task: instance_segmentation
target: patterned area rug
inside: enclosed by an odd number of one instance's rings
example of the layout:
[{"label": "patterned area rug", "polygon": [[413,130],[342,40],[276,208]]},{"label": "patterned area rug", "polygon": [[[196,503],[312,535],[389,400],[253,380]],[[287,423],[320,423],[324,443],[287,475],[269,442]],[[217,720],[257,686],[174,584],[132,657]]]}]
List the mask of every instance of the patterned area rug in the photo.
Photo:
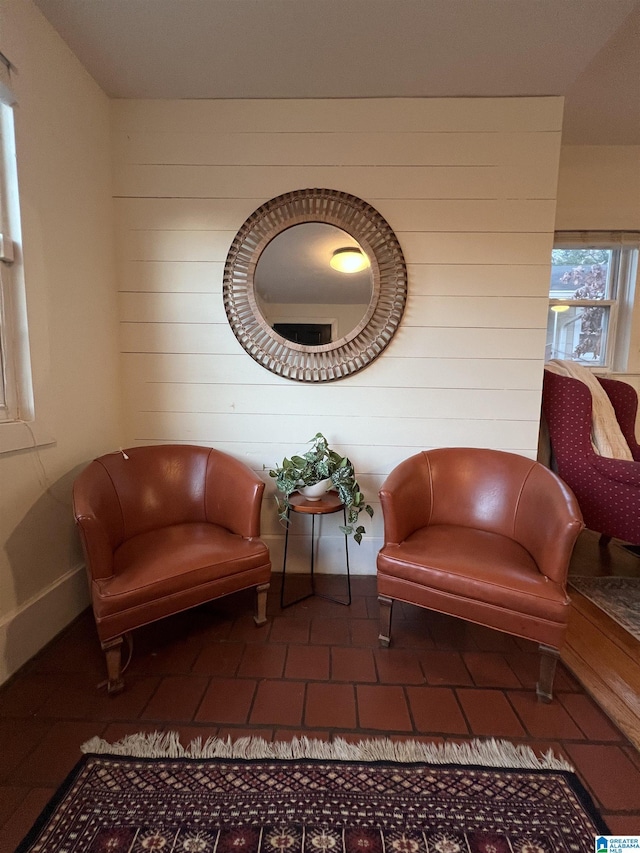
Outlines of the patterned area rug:
[{"label": "patterned area rug", "polygon": [[[166,853],[399,853],[593,853],[595,836],[608,831],[576,777],[550,754],[540,759],[528,748],[496,741],[438,745],[370,741],[354,746],[339,740],[330,744],[302,739],[291,744],[268,744],[264,741],[212,742],[183,749],[174,735],[171,744],[154,735],[137,751],[145,754],[176,753],[200,757],[131,757],[103,754],[86,754],[16,853],[72,853],[141,853],[160,850]],[[100,753],[112,748],[96,739],[85,746]],[[130,747],[123,741],[114,750],[121,752]],[[514,769],[481,764],[512,764]],[[239,753],[266,757],[233,757]]]},{"label": "patterned area rug", "polygon": [[636,638],[640,641],[640,578],[630,577],[585,577],[569,576],[569,582],[576,590],[589,599]]}]

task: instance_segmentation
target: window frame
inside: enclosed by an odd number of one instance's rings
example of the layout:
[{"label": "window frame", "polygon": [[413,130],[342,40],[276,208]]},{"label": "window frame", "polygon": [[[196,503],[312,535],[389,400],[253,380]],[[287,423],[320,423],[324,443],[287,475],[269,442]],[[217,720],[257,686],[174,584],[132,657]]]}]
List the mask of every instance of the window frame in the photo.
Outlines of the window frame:
[{"label": "window frame", "polygon": [[11,288],[11,266],[14,260],[13,243],[10,232],[7,199],[7,171],[8,161],[11,154],[7,111],[9,107],[0,101],[0,424],[17,420],[19,416],[18,393],[16,381],[14,360],[12,356],[14,345],[14,337],[13,332],[15,327]]},{"label": "window frame", "polygon": [[[611,262],[608,268],[607,299],[583,299],[553,298],[549,295],[548,304],[549,310],[556,306],[566,306],[570,308],[591,307],[608,308],[606,327],[606,337],[602,362],[591,365],[586,360],[569,358],[597,373],[619,373],[627,371],[632,316],[640,243],[640,232],[603,232],[585,231],[581,232],[556,232],[553,249],[602,249],[611,251]],[[551,276],[548,289],[551,294]]]},{"label": "window frame", "polygon": [[17,100],[11,88],[10,62],[0,53],[0,217],[0,319],[3,351],[1,364],[4,402],[0,425],[0,454],[18,451],[54,443],[56,439],[52,436],[50,406],[39,389],[37,417],[36,412],[27,309],[27,295],[22,250],[22,236],[19,200],[15,118],[14,110]]}]

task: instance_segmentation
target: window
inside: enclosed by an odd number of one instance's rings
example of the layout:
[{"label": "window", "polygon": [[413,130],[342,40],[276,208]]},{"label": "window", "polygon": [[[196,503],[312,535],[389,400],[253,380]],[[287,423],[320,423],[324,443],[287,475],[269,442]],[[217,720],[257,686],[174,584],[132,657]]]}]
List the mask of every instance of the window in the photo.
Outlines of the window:
[{"label": "window", "polygon": [[626,369],[640,234],[588,232],[577,234],[558,234],[552,252],[546,354],[545,360],[556,359],[573,360],[586,366],[608,370],[622,371]]},{"label": "window", "polygon": [[53,442],[49,426],[50,418],[47,405],[43,405],[41,391],[38,417],[36,417],[27,316],[26,286],[22,258],[22,238],[19,207],[18,181],[13,106],[15,99],[10,89],[9,62],[0,53],[0,453],[10,452]]},{"label": "window", "polygon": [[9,158],[10,146],[8,142],[10,123],[7,113],[11,108],[0,102],[0,150],[2,154],[0,173],[0,421],[13,420],[17,417],[17,391],[15,383],[15,372],[11,355],[11,339],[13,311],[11,301],[10,274],[10,266],[13,260],[13,244],[8,232],[7,177],[7,162]]},{"label": "window", "polygon": [[17,184],[12,103],[14,99],[9,86],[9,64],[0,53],[0,424],[18,420],[21,413],[20,389],[18,384],[20,347],[16,337],[20,326],[17,313],[19,301],[14,286],[15,275],[12,268],[14,259],[13,226],[16,220],[17,196]]}]

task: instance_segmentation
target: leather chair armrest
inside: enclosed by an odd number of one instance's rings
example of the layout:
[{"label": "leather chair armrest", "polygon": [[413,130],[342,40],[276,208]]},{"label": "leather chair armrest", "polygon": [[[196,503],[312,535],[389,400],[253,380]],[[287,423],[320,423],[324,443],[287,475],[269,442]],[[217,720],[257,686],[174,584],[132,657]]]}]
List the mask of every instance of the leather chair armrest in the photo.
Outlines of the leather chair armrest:
[{"label": "leather chair armrest", "polygon": [[551,580],[565,586],[570,560],[577,537],[584,527],[581,510],[572,491],[560,478],[537,462],[530,472],[523,487],[518,505],[514,529],[514,537],[533,557],[540,572]]},{"label": "leather chair armrest", "polygon": [[596,453],[590,461],[593,467],[600,475],[615,483],[622,483],[627,485],[640,487],[640,463],[635,461],[622,460],[599,456]]},{"label": "leather chair armrest", "polygon": [[113,576],[113,553],[109,536],[107,531],[100,521],[94,516],[82,515],[75,518],[79,529],[89,575],[94,579],[103,579]]},{"label": "leather chair armrest", "polygon": [[431,512],[432,494],[428,462],[424,453],[419,453],[400,463],[386,478],[379,492],[384,521],[384,545],[400,543],[417,530],[428,525]]},{"label": "leather chair armrest", "polygon": [[255,473],[243,463],[233,457],[219,451],[211,450],[208,461],[206,477],[205,508],[207,520],[212,523],[218,524],[245,538],[260,537],[260,513],[265,484]]}]

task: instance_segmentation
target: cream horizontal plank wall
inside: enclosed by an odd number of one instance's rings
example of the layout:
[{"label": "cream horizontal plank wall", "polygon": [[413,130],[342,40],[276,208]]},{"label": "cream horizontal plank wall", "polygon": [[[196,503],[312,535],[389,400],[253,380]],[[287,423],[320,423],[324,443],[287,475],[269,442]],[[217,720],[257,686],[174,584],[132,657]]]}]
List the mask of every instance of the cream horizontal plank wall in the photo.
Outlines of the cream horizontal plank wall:
[{"label": "cream horizontal plank wall", "polygon": [[[422,264],[407,264],[412,293],[421,294],[504,296],[529,296],[532,292],[537,293],[548,286],[549,272],[548,264],[528,265],[519,265],[516,275],[512,265],[482,264],[461,264],[454,263],[436,264],[426,263]],[[120,265],[120,290],[124,292],[193,292],[222,293],[224,262],[123,260]]]},{"label": "cream horizontal plank wall", "polygon": [[[504,352],[513,351],[520,358],[536,358],[541,345],[544,349],[545,329],[520,326],[513,328],[448,327],[442,328],[429,326],[429,318],[425,316],[423,325],[403,328],[398,331],[385,353],[396,358],[434,358],[439,356],[451,358],[478,358],[501,359]],[[237,341],[226,324],[221,323],[214,327],[204,320],[198,323],[140,322],[123,322],[121,326],[121,346],[123,352],[221,353],[230,354],[237,352]],[[372,364],[367,370],[367,378],[374,384],[376,364]],[[310,392],[310,385],[302,383],[298,386]],[[342,383],[351,383],[351,378],[345,378]],[[531,322],[524,318],[521,323]]]},{"label": "cream horizontal plank wall", "polygon": [[350,165],[356,166],[385,164],[394,166],[503,164],[524,166],[528,163],[531,145],[537,151],[557,154],[558,136],[550,132],[539,134],[533,139],[518,133],[454,133],[359,132],[257,133],[251,131],[236,133],[187,133],[180,131],[164,131],[152,133],[121,133],[115,139],[115,154],[122,164],[238,165]]},{"label": "cream horizontal plank wall", "polygon": [[474,132],[495,133],[515,132],[522,133],[561,132],[563,105],[561,97],[542,98],[432,99],[403,98],[320,100],[241,100],[205,101],[115,100],[111,101],[115,135],[140,132],[155,133],[175,127],[186,134],[196,132],[212,134],[221,132],[284,133],[299,132],[367,132],[372,134],[391,129],[396,132],[411,133],[427,132],[436,133]]},{"label": "cream horizontal plank wall", "polygon": [[161,292],[208,292],[222,294],[224,262],[190,261],[176,261],[122,260],[119,265],[119,285],[121,291],[134,292],[152,291]]},{"label": "cream horizontal plank wall", "polygon": [[115,194],[119,197],[131,192],[140,197],[208,198],[213,195],[224,197],[263,197],[267,199],[287,190],[306,186],[339,189],[366,198],[416,198],[416,184],[423,185],[426,198],[441,198],[474,199],[527,197],[537,199],[547,199],[555,197],[557,177],[549,175],[546,169],[534,160],[523,166],[500,165],[472,166],[373,166],[239,166],[125,165],[118,170],[114,183]]},{"label": "cream horizontal plank wall", "polygon": [[[499,358],[493,359],[465,358],[397,358],[388,352],[365,371],[360,372],[339,383],[331,384],[347,388],[374,387],[370,371],[375,370],[376,388],[468,388],[509,390],[514,388],[539,392],[540,370],[536,360]],[[210,384],[221,386],[228,384],[267,387],[284,385],[292,387],[289,381],[264,370],[241,350],[230,355],[183,353],[158,353],[136,352],[123,353],[122,361],[129,385],[135,384],[139,387],[146,383],[195,384]]]},{"label": "cream horizontal plank wall", "polygon": [[[539,264],[551,254],[552,242],[549,235],[544,233],[484,233],[471,232],[445,233],[405,232],[398,230],[396,234],[401,242],[407,263],[445,263],[454,256],[458,264],[505,264],[516,265]],[[129,230],[121,245],[123,259],[134,261],[178,261],[223,263],[236,231],[139,230]]]},{"label": "cream horizontal plank wall", "polygon": [[548,300],[541,297],[491,297],[414,295],[408,302],[406,313],[407,322],[415,322],[418,326],[426,317],[430,327],[450,327],[453,322],[456,328],[477,328],[481,326],[489,328],[538,328],[537,318],[548,309]]},{"label": "cream horizontal plank wall", "polygon": [[515,265],[479,264],[470,264],[462,265],[458,263],[432,264],[408,264],[409,277],[412,283],[411,293],[422,295],[474,296],[487,297],[519,297],[530,298],[532,294],[538,295],[542,293],[546,296],[549,278],[549,261],[539,264]]},{"label": "cream horizontal plank wall", "polygon": [[[336,412],[345,417],[376,416],[371,414],[372,392],[368,387],[340,387],[340,383],[327,383],[317,388],[313,398],[302,397],[290,383],[279,386],[245,387],[199,383],[181,384],[151,383],[145,382],[134,389],[140,411],[155,412],[169,411],[177,413],[229,413],[261,415],[273,409],[287,412],[289,416],[304,415],[324,417],[327,411]],[[402,408],[405,418],[422,418],[436,412],[438,418],[456,418],[460,408],[460,399],[464,399],[473,419],[493,420],[495,411],[499,409],[505,419],[523,420],[536,414],[539,401],[536,391],[531,390],[471,389],[416,388],[407,401],[405,388],[387,388],[384,393],[387,404],[393,412]],[[167,396],[171,396],[171,409],[167,407]]]},{"label": "cream horizontal plank wall", "polygon": [[[551,199],[404,199],[400,202],[394,199],[373,199],[369,201],[385,218],[393,219],[398,231],[457,231],[473,232],[548,231],[549,218],[553,216],[555,201]],[[263,202],[264,198],[232,199],[184,198],[116,198],[115,205],[117,219],[123,234],[127,230],[233,230],[238,222],[244,220]]]},{"label": "cream horizontal plank wall", "polygon": [[[429,327],[475,327],[483,326],[491,328],[539,328],[534,319],[547,311],[548,299],[541,297],[482,297],[468,295],[445,296],[413,294],[408,300],[404,319],[407,324],[421,325],[424,319],[428,319]],[[185,292],[174,293],[124,292],[120,294],[121,320],[127,323],[163,323],[167,324],[190,323],[195,324],[226,323],[226,313],[217,294]]]},{"label": "cream horizontal plank wall", "polygon": [[[282,552],[283,529],[277,520],[268,466],[297,451],[319,430],[354,461],[362,487],[375,511],[362,547],[350,546],[353,571],[372,573],[384,530],[377,492],[387,473],[403,459],[425,448],[460,445],[497,448],[536,457],[546,325],[549,264],[555,217],[562,104],[558,98],[510,99],[389,99],[326,101],[113,101],[114,205],[117,225],[122,353],[129,443],[190,442],[215,446],[248,463],[269,485],[261,523],[277,569]],[[401,327],[381,357],[360,373],[339,382],[313,385],[288,381],[261,368],[245,353],[229,328],[222,300],[223,267],[233,237],[250,214],[274,195],[316,185],[358,195],[378,210],[396,232],[408,265],[408,300]],[[343,540],[332,517],[323,525],[321,570],[336,571],[343,567]],[[302,524],[293,531],[292,568],[306,570],[308,534]]]},{"label": "cream horizontal plank wall", "polygon": [[[392,413],[371,415],[377,394],[372,394],[370,413],[363,412],[360,418],[328,413],[319,416],[314,414],[288,415],[284,424],[279,413],[244,414],[233,412],[223,414],[203,412],[139,411],[136,416],[137,429],[146,441],[175,441],[181,439],[204,444],[217,440],[238,443],[261,436],[272,443],[276,434],[279,442],[292,449],[288,452],[303,452],[307,442],[318,431],[322,431],[343,452],[353,458],[359,474],[365,474],[357,464],[357,448],[363,441],[363,423],[365,419],[380,445],[397,445],[413,449],[444,446],[491,446],[498,426],[495,418],[478,419],[470,417],[463,420],[459,417],[441,418],[437,412],[426,413],[422,418],[411,417],[399,419]],[[530,438],[530,425],[528,421],[501,419],[499,425],[501,432],[501,449],[511,450],[525,447]]]}]

